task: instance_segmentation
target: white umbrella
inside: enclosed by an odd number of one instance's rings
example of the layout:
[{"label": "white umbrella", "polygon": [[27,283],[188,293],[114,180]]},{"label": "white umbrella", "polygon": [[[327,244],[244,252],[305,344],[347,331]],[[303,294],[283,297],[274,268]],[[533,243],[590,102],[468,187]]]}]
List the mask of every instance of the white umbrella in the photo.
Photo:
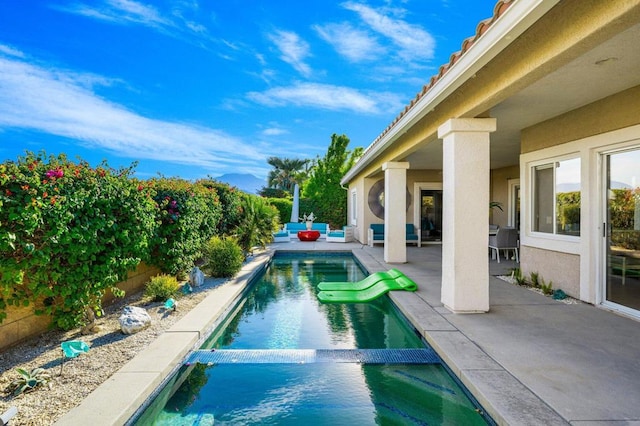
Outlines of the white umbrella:
[{"label": "white umbrella", "polygon": [[299,219],[299,188],[298,184],[295,184],[294,188],[293,201],[292,209],[291,218],[290,222],[295,223],[297,223]]}]

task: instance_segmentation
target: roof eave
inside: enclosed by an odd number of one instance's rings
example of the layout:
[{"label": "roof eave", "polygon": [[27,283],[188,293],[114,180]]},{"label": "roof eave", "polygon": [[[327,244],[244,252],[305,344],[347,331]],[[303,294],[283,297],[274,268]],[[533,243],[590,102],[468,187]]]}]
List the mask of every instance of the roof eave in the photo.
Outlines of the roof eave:
[{"label": "roof eave", "polygon": [[377,139],[366,149],[364,154],[359,160],[341,179],[341,184],[346,185],[366,167],[370,164],[399,137],[425,116],[469,79],[523,33],[561,0],[545,0],[527,1],[516,1],[470,46],[426,92],[421,98],[389,128],[387,132]]}]

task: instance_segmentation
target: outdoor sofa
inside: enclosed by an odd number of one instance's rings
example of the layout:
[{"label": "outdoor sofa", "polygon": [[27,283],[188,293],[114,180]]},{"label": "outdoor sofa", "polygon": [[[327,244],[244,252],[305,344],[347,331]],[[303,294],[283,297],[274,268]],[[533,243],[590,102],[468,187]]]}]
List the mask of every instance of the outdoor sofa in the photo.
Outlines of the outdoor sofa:
[{"label": "outdoor sofa", "polygon": [[[370,224],[368,231],[368,245],[372,247],[375,243],[384,244],[384,224]],[[412,243],[417,245],[417,247],[421,247],[421,234],[420,229],[416,229],[416,227],[412,224],[406,224],[406,230],[405,235],[406,243]]]}]

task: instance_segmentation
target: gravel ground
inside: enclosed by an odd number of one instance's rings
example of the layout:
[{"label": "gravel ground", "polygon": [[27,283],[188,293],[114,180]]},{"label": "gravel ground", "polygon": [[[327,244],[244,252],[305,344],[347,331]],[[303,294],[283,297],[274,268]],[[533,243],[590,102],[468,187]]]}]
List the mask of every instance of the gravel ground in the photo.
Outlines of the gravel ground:
[{"label": "gravel ground", "polygon": [[[105,309],[105,315],[96,321],[100,328],[98,332],[84,336],[77,330],[67,332],[53,331],[23,342],[2,352],[0,356],[0,391],[3,395],[0,399],[0,414],[12,406],[18,407],[18,415],[10,421],[10,426],[31,425],[50,425],[75,406],[150,343],[205,298],[212,289],[224,283],[226,279],[206,278],[204,285],[198,288],[191,294],[178,297],[178,311],[168,313],[163,307],[163,303],[151,302],[140,293],[132,295],[117,301]],[[17,396],[7,395],[4,391],[13,380],[19,377],[15,370],[18,366],[28,370],[37,367],[45,368],[51,376],[51,388],[39,388],[32,392]],[[133,335],[124,335],[120,330],[118,319],[125,305],[131,305],[145,308],[152,318],[152,325],[146,329]],[[65,363],[61,375],[62,360],[60,342],[79,338],[91,346],[89,352]]]}]

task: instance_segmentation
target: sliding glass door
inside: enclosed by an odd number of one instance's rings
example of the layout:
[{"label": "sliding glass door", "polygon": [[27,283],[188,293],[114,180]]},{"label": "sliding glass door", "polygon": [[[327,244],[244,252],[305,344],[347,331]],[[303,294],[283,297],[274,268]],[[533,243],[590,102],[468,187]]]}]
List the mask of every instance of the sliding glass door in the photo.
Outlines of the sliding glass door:
[{"label": "sliding glass door", "polygon": [[635,149],[606,154],[604,160],[606,177],[605,216],[604,233],[606,277],[605,302],[611,303],[640,312],[640,146]]}]

